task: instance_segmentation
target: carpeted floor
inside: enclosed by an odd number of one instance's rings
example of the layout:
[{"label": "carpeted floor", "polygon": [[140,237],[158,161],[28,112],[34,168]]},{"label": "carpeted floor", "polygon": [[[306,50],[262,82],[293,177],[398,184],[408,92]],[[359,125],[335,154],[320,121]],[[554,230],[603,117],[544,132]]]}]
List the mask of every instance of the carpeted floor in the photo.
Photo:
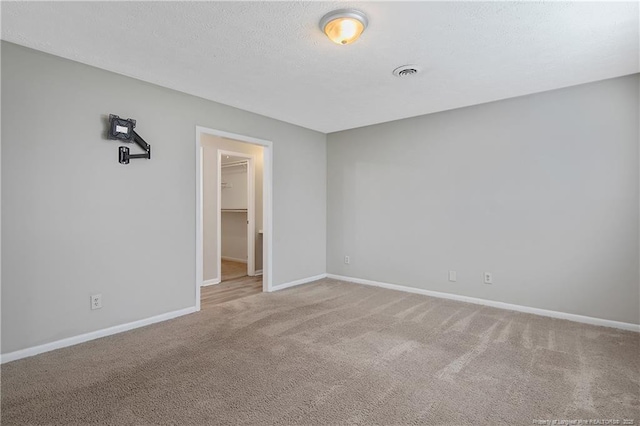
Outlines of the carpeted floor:
[{"label": "carpeted floor", "polygon": [[165,424],[188,425],[236,424],[280,424],[319,425],[342,424],[533,425],[536,420],[571,419],[629,419],[640,420],[640,345],[639,334],[365,286],[324,280],[275,293],[254,295],[222,304],[206,311],[12,363],[2,366],[2,424],[103,424],[124,425]]}]

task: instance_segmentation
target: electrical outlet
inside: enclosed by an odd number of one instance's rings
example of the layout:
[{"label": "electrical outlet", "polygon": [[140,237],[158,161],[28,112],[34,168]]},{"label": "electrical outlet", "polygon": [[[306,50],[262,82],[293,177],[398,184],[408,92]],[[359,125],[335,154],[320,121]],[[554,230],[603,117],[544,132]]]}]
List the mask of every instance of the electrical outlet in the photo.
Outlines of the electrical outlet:
[{"label": "electrical outlet", "polygon": [[344,259],[344,263],[346,264],[350,264],[350,258],[349,256],[345,256]]},{"label": "electrical outlet", "polygon": [[91,309],[93,310],[102,308],[102,295],[100,294],[94,294],[96,295],[91,295],[90,299],[91,301]]},{"label": "electrical outlet", "polygon": [[492,284],[493,282],[492,273],[488,272],[484,272],[484,283],[487,284]]},{"label": "electrical outlet", "polygon": [[454,271],[450,270],[448,273],[448,280],[451,282],[456,282],[457,280],[457,275],[456,271]]}]

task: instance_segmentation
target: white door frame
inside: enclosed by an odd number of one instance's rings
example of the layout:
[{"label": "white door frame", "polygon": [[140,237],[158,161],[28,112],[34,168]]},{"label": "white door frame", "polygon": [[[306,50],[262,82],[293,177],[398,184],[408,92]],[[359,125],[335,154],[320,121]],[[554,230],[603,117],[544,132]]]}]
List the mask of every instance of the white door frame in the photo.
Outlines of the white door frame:
[{"label": "white door frame", "polygon": [[200,311],[200,293],[203,280],[203,173],[203,149],[201,143],[201,135],[207,134],[261,146],[264,148],[263,153],[263,273],[263,292],[272,292],[272,236],[273,222],[272,209],[273,143],[269,141],[200,126],[196,126],[195,138],[196,156],[195,166],[196,170],[196,235],[195,296],[195,308]]},{"label": "white door frame", "polygon": [[222,193],[221,187],[222,179],[222,156],[225,155],[247,159],[247,256],[247,276],[255,276],[255,193],[254,189],[255,183],[255,179],[254,168],[255,160],[253,155],[219,149],[217,151],[217,167],[218,165],[217,176],[218,187],[217,196],[217,256],[218,264],[217,268],[218,274],[217,283],[222,282],[221,270],[222,250],[222,227],[221,223],[222,211],[221,197]]}]

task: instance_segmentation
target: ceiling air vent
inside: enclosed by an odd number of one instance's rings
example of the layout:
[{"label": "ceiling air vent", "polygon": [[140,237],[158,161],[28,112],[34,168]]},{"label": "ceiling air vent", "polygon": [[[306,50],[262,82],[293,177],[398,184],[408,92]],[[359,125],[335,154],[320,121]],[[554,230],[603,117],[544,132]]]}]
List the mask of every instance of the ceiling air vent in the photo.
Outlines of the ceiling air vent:
[{"label": "ceiling air vent", "polygon": [[415,75],[419,73],[420,69],[418,66],[414,65],[406,65],[396,68],[393,72],[393,74],[398,77],[407,77]]}]

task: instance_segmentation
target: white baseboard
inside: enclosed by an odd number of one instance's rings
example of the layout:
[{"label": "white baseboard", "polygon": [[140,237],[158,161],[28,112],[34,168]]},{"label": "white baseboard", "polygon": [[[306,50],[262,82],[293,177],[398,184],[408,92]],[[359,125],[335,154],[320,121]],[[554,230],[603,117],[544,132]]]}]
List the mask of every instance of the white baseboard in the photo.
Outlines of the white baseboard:
[{"label": "white baseboard", "polygon": [[254,273],[255,276],[258,276],[263,275],[263,271],[262,269],[260,270],[256,270]]},{"label": "white baseboard", "polygon": [[178,310],[139,320],[79,335],[40,345],[8,353],[0,355],[0,363],[5,363],[58,349],[75,345],[96,339],[131,330],[137,328],[168,320],[195,312],[196,312],[196,307],[191,307]]},{"label": "white baseboard", "polygon": [[323,273],[318,275],[297,280],[277,285],[272,287],[270,291],[272,292],[282,290],[291,287],[308,283],[322,279],[327,277],[327,273]]},{"label": "white baseboard", "polygon": [[432,291],[418,288],[363,279],[332,274],[327,274],[327,278],[390,289],[394,290],[425,295],[433,297],[453,300],[498,308],[566,320],[600,326],[615,328],[637,332],[640,332],[640,324],[635,324],[616,321],[573,314],[536,308],[490,300],[471,297],[448,293]]},{"label": "white baseboard", "polygon": [[218,284],[222,281],[221,280],[220,278],[215,278],[217,279],[212,279],[204,281],[202,283],[201,287]]},{"label": "white baseboard", "polygon": [[247,259],[242,259],[230,257],[225,256],[221,256],[221,259],[224,260],[230,261],[247,264],[248,263]]}]

